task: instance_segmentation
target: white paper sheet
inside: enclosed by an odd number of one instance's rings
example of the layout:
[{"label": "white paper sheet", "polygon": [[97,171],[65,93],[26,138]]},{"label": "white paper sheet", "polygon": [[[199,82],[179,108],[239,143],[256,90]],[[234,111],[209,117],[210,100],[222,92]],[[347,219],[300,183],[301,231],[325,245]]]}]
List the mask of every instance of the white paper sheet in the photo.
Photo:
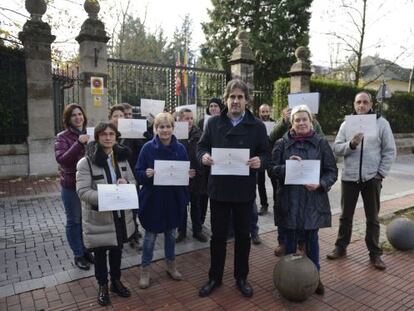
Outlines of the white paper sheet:
[{"label": "white paper sheet", "polygon": [[249,159],[250,153],[249,149],[218,148],[217,148],[212,148],[212,156],[214,163],[211,167],[211,175],[229,175],[244,176],[248,176],[250,172],[247,163]]},{"label": "white paper sheet", "polygon": [[316,114],[318,113],[320,97],[320,93],[316,92],[311,92],[313,93],[296,93],[288,94],[288,104],[290,108],[292,108],[299,105],[307,105],[309,108],[312,114]]},{"label": "white paper sheet", "polygon": [[154,160],[154,185],[165,186],[189,186],[189,179],[190,161],[176,161]]},{"label": "white paper sheet", "polygon": [[174,125],[174,135],[175,135],[177,139],[188,139],[189,137],[189,135],[188,122],[181,122],[177,121]]},{"label": "white paper sheet", "polygon": [[97,184],[98,194],[98,210],[101,211],[127,210],[130,209],[139,209],[137,190],[135,184]]},{"label": "white paper sheet", "polygon": [[302,161],[294,160],[286,160],[286,164],[285,185],[295,185],[316,184],[320,184],[320,160],[300,160]]},{"label": "white paper sheet", "polygon": [[377,137],[377,129],[376,118],[377,118],[376,114],[365,114],[363,115],[350,115],[345,117],[345,131],[347,134],[347,138],[350,139],[357,133],[363,133],[365,137]]},{"label": "white paper sheet", "polygon": [[276,123],[272,121],[265,121],[263,122],[266,127],[267,135],[269,136],[274,127]]},{"label": "white paper sheet", "polygon": [[205,113],[204,118],[203,130],[204,132],[209,119],[213,116],[206,114]]},{"label": "white paper sheet", "polygon": [[123,138],[144,138],[143,134],[147,131],[147,122],[146,120],[138,119],[127,119],[123,118],[118,120],[118,129],[121,134],[122,139]]},{"label": "white paper sheet", "polygon": [[165,102],[164,100],[156,100],[141,98],[141,105],[140,107],[142,116],[147,116],[151,113],[154,117],[159,113],[164,112]]},{"label": "white paper sheet", "polygon": [[87,127],[86,129],[86,133],[89,137],[88,143],[89,142],[95,141],[94,140],[94,127]]},{"label": "white paper sheet", "polygon": [[175,109],[175,110],[177,113],[182,109],[186,108],[191,110],[193,114],[194,119],[198,118],[197,117],[197,108],[195,104],[191,105],[187,105],[177,106]]}]

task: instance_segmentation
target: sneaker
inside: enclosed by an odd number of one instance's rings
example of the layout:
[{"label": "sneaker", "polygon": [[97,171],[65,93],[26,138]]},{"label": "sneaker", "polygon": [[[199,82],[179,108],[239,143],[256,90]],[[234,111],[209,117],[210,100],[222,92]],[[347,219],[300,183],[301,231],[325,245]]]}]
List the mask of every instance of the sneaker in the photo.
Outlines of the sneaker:
[{"label": "sneaker", "polygon": [[180,243],[181,242],[186,238],[186,234],[185,234],[181,232],[179,232],[177,237],[176,239],[176,243]]},{"label": "sneaker", "polygon": [[372,256],[374,257],[370,257],[370,261],[373,266],[377,269],[382,271],[386,269],[386,265],[385,264],[381,258],[380,256]]},{"label": "sneaker", "polygon": [[89,270],[90,268],[90,263],[86,260],[87,259],[83,256],[79,257],[75,257],[74,262],[76,266],[80,269],[85,270]]},{"label": "sneaker", "polygon": [[324,295],[325,291],[324,285],[322,283],[320,279],[317,287],[315,291],[316,294],[320,295]]},{"label": "sneaker", "polygon": [[329,254],[327,254],[327,259],[334,260],[345,257],[346,255],[346,249],[336,246],[334,250]]},{"label": "sneaker", "polygon": [[256,233],[252,233],[251,236],[251,240],[254,245],[258,245],[262,243],[262,242],[258,234]]},{"label": "sneaker", "polygon": [[204,234],[201,232],[197,232],[199,233],[195,233],[193,236],[195,239],[201,242],[206,242],[208,241],[208,237]]}]

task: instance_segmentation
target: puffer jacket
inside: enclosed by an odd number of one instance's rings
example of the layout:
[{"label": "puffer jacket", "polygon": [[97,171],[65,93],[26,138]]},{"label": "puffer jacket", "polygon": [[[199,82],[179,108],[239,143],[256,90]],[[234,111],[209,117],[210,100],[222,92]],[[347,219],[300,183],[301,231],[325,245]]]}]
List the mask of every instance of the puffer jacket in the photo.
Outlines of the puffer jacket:
[{"label": "puffer jacket", "polygon": [[85,155],[85,145],[79,142],[78,139],[81,132],[74,128],[70,127],[69,128],[59,133],[58,133],[55,144],[55,154],[56,160],[59,165],[60,183],[62,187],[73,190],[77,189],[76,188],[76,179],[75,175],[77,162]]},{"label": "puffer jacket", "polygon": [[339,157],[344,157],[344,165],[342,171],[342,175],[341,179],[344,181],[360,181],[364,182],[373,178],[379,173],[383,178],[387,176],[394,161],[396,156],[396,147],[394,137],[390,126],[387,120],[380,116],[377,116],[377,131],[378,135],[375,137],[365,137],[361,143],[354,149],[351,149],[350,144],[353,137],[346,127],[344,121],[341,125],[333,146],[334,153]]},{"label": "puffer jacket", "polygon": [[[277,203],[274,217],[276,225],[289,229],[311,230],[331,226],[331,210],[328,196],[328,192],[337,179],[337,168],[334,156],[328,142],[316,134],[301,141],[295,141],[288,131],[283,137],[276,142],[272,155],[272,160],[269,168],[269,172],[273,178],[277,179],[278,184],[277,191]],[[284,185],[285,173],[285,162],[293,155],[299,156],[304,160],[321,160],[320,181],[320,187],[314,191],[309,191],[302,185]]]},{"label": "puffer jacket", "polygon": [[[97,185],[102,184],[117,183],[111,180],[111,176],[107,162],[107,156],[99,145],[95,142],[90,142],[87,147],[87,155],[79,161],[77,166],[76,181],[76,189],[82,204],[82,219],[83,239],[86,248],[91,249],[118,247],[131,238],[135,230],[135,226],[133,220],[132,210],[112,211],[98,211],[98,196]],[[130,183],[136,184],[133,173],[128,163],[129,150],[124,146],[117,144],[113,147],[116,163],[116,172],[117,178],[124,178]]]}]

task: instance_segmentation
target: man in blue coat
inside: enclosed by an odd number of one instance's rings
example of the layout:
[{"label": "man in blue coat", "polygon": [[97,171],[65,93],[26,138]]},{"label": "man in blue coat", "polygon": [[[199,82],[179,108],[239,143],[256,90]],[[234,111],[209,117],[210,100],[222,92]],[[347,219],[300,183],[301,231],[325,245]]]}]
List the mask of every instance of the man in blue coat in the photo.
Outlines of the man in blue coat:
[{"label": "man in blue coat", "polygon": [[253,296],[253,290],[247,279],[249,268],[251,208],[255,197],[257,171],[266,168],[270,157],[266,129],[263,123],[256,119],[250,111],[245,107],[250,98],[247,85],[239,80],[231,80],[227,85],[224,96],[226,107],[219,116],[215,116],[210,119],[198,144],[197,158],[204,166],[211,166],[215,164],[212,155],[212,148],[228,148],[249,149],[250,155],[246,164],[250,168],[248,176],[221,175],[210,175],[208,182],[208,192],[210,199],[211,221],[212,235],[210,245],[210,251],[211,259],[208,282],[199,290],[199,297],[206,297],[217,287],[221,285],[223,276],[226,253],[227,232],[231,216],[233,220],[235,235],[235,258],[234,275],[237,287],[245,297]]}]

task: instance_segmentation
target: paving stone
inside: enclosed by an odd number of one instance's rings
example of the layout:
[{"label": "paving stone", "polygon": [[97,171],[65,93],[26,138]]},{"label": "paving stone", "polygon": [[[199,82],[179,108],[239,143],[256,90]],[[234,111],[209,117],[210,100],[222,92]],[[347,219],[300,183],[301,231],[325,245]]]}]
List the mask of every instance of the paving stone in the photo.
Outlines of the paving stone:
[{"label": "paving stone", "polygon": [[9,285],[1,286],[0,287],[0,298],[11,296],[16,294],[15,293],[14,288],[12,284],[7,284]]}]

